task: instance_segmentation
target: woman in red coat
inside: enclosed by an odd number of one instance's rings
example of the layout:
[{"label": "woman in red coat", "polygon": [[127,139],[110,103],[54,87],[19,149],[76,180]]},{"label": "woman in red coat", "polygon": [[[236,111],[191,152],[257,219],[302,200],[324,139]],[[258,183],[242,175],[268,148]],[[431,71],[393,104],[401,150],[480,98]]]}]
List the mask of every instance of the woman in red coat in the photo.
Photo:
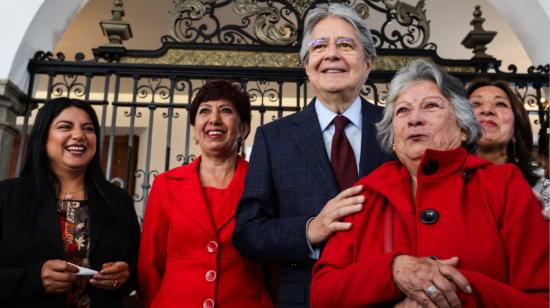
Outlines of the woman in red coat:
[{"label": "woman in red coat", "polygon": [[390,85],[387,104],[383,120],[378,124],[379,138],[384,148],[395,152],[399,160],[385,164],[357,183],[363,187],[364,193],[355,201],[363,206],[362,211],[339,223],[352,224],[351,230],[339,232],[329,240],[314,270],[311,297],[312,307],[363,307],[371,305],[396,305],[402,307],[548,307],[549,273],[549,254],[548,223],[540,218],[538,201],[519,170],[511,164],[496,165],[470,154],[475,151],[481,131],[472,111],[461,83],[429,62],[418,60],[399,71]]},{"label": "woman in red coat", "polygon": [[228,81],[214,80],[206,83],[199,91],[192,103],[190,120],[195,132],[195,139],[203,154],[190,164],[173,169],[158,176],[155,180],[146,206],[138,264],[138,277],[141,295],[147,307],[272,307],[265,284],[261,265],[242,258],[233,246],[231,241],[234,228],[234,213],[243,189],[248,162],[239,157],[238,152],[250,130],[251,113],[249,96]]}]

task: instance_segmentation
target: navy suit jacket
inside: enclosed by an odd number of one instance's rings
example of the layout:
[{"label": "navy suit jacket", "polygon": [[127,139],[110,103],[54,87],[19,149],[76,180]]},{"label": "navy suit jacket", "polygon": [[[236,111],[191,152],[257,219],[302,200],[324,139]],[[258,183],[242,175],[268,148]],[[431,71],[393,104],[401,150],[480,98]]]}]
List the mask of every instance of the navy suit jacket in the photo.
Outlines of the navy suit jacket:
[{"label": "navy suit jacket", "polygon": [[[312,102],[302,111],[262,126],[257,129],[246,180],[244,192],[238,207],[236,217],[236,227],[233,238],[234,246],[247,258],[279,263],[281,267],[276,303],[278,307],[307,307],[309,300],[309,286],[311,278],[311,270],[315,261],[311,260],[306,237],[306,222],[312,217],[317,215],[327,202],[339,193],[335,177],[324,143],[314,103]],[[359,177],[365,176],[391,157],[382,152],[376,138],[375,124],[381,119],[383,108],[375,106],[362,99],[362,138]]]}]

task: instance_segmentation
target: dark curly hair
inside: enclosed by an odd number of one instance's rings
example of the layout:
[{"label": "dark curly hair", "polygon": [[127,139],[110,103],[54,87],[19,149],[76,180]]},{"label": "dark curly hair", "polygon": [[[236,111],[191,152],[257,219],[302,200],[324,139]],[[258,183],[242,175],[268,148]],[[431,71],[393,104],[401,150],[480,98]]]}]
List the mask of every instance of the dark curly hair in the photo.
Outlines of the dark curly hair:
[{"label": "dark curly hair", "polygon": [[476,90],[482,87],[489,86],[495,86],[505,92],[511,104],[512,110],[514,117],[514,132],[515,144],[512,140],[507,145],[507,156],[508,162],[516,165],[521,171],[524,177],[531,186],[535,185],[539,177],[535,172],[536,167],[533,155],[533,135],[529,119],[527,112],[518,96],[513,92],[508,82],[501,80],[491,80],[485,77],[481,77],[473,80],[467,87],[467,92],[468,98]]},{"label": "dark curly hair", "polygon": [[201,87],[192,102],[190,110],[190,121],[191,125],[195,125],[195,121],[199,106],[202,102],[224,99],[232,103],[237,111],[239,115],[241,122],[250,126],[251,122],[251,112],[250,97],[246,92],[242,91],[239,85],[231,83],[230,81],[218,79],[208,81]]}]

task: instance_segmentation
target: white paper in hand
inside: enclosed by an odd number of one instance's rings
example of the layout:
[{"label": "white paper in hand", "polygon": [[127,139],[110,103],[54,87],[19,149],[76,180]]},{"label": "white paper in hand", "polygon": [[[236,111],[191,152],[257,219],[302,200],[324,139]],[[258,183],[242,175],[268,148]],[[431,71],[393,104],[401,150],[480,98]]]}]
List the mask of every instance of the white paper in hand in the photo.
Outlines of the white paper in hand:
[{"label": "white paper in hand", "polygon": [[68,262],[67,263],[72,265],[78,268],[79,270],[79,272],[75,273],[75,275],[80,276],[91,276],[98,273],[98,271],[88,268],[82,267],[72,263]]}]

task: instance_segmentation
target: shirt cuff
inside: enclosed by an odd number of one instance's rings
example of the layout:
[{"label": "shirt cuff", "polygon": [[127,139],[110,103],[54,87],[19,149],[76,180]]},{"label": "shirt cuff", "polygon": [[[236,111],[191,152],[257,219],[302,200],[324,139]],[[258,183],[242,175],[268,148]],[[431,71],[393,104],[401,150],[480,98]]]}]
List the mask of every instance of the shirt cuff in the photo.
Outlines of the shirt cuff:
[{"label": "shirt cuff", "polygon": [[318,260],[320,257],[320,248],[318,247],[313,247],[307,237],[307,231],[309,224],[314,217],[310,217],[312,218],[309,218],[306,224],[306,240],[309,252],[309,258],[313,260]]}]

